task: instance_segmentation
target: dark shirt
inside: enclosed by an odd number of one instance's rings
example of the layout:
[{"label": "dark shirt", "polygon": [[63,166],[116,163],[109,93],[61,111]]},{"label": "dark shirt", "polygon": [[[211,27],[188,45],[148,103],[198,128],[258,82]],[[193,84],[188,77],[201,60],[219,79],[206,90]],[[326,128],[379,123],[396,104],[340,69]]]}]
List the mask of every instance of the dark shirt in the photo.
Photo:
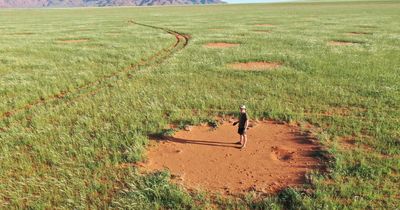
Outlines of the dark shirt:
[{"label": "dark shirt", "polygon": [[239,122],[239,128],[244,128],[245,126],[246,121],[248,120],[248,116],[247,113],[240,113]]}]

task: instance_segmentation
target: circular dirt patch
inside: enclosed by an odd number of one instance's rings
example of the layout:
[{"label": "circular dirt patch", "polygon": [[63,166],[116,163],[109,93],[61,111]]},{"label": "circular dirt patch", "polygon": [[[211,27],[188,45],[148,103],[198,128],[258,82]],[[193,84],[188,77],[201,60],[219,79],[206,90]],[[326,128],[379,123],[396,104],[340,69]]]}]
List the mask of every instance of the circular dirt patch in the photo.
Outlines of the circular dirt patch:
[{"label": "circular dirt patch", "polygon": [[174,181],[182,184],[190,189],[201,189],[213,192],[236,195],[251,191],[256,191],[262,193],[273,193],[290,186],[300,186],[306,182],[305,174],[311,170],[318,169],[322,166],[315,156],[316,152],[321,149],[309,136],[301,134],[296,126],[266,121],[255,124],[249,129],[247,148],[239,149],[237,127],[229,123],[224,123],[215,129],[208,126],[195,126],[190,129],[178,132],[172,137],[165,137],[165,139],[154,139],[147,154],[148,161],[142,164],[142,170],[149,172],[166,169],[170,171]]},{"label": "circular dirt patch", "polygon": [[77,39],[75,40],[58,40],[58,42],[63,43],[80,43],[89,41],[89,39]]},{"label": "circular dirt patch", "polygon": [[230,43],[218,42],[216,43],[209,43],[205,45],[204,46],[204,47],[209,48],[227,48],[239,46],[241,44],[234,43]]},{"label": "circular dirt patch", "polygon": [[229,64],[228,66],[231,68],[241,70],[250,70],[256,71],[265,70],[269,70],[277,68],[281,66],[281,64],[274,62],[249,62],[245,63],[237,63]]},{"label": "circular dirt patch", "polygon": [[328,45],[333,46],[351,46],[357,43],[346,41],[330,41],[328,44]]}]

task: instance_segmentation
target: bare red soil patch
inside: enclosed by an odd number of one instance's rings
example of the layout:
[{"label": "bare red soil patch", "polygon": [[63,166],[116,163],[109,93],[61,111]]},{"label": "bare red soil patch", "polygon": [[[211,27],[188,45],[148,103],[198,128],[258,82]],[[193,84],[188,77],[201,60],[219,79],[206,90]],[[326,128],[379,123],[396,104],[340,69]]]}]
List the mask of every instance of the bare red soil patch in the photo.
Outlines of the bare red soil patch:
[{"label": "bare red soil patch", "polygon": [[261,70],[269,70],[277,68],[281,66],[281,64],[280,63],[272,62],[249,62],[245,63],[237,63],[229,64],[229,67],[240,70],[256,70],[254,71]]},{"label": "bare red soil patch", "polygon": [[89,41],[89,39],[76,39],[74,40],[58,40],[58,42],[65,43],[80,43]]},{"label": "bare red soil patch", "polygon": [[205,45],[204,46],[204,47],[209,48],[227,48],[239,46],[241,44],[233,43],[217,42],[215,43],[209,43]]},{"label": "bare red soil patch", "polygon": [[351,46],[357,43],[346,41],[331,41],[327,43],[329,44],[327,45],[334,46]]},{"label": "bare red soil patch", "polygon": [[274,122],[264,121],[253,125],[248,132],[248,143],[246,149],[239,149],[237,129],[229,123],[224,123],[214,130],[208,126],[197,126],[178,132],[172,137],[165,137],[165,139],[156,139],[152,143],[147,154],[148,161],[140,165],[143,171],[149,172],[167,169],[171,172],[174,181],[182,184],[189,189],[201,189],[213,192],[236,195],[251,191],[262,193],[273,193],[290,186],[300,186],[306,182],[306,173],[310,171],[321,167],[321,163],[315,158],[315,153],[321,149],[311,137],[300,133],[298,127],[285,124],[279,124]]}]

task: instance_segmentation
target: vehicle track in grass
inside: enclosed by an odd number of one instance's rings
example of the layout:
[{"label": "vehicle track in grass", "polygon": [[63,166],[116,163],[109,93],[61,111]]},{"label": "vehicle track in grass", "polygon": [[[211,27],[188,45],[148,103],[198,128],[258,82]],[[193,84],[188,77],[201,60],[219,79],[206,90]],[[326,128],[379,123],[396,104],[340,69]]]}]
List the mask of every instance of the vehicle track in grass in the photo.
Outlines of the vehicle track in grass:
[{"label": "vehicle track in grass", "polygon": [[[163,31],[175,37],[176,41],[171,45],[156,52],[147,58],[143,58],[138,62],[130,65],[123,69],[104,76],[92,81],[77,87],[77,88],[70,90],[63,90],[55,94],[44,97],[41,97],[20,107],[8,110],[0,114],[0,122],[8,121],[7,125],[3,127],[0,127],[0,132],[4,131],[13,126],[20,124],[21,120],[14,120],[15,122],[10,122],[14,116],[41,106],[51,102],[63,100],[68,96],[72,96],[72,99],[67,100],[70,102],[76,99],[78,100],[91,95],[97,94],[101,89],[113,87],[105,84],[112,79],[125,76],[130,77],[129,72],[144,67],[152,66],[162,62],[169,58],[177,52],[189,45],[190,35],[162,27],[145,24],[131,20],[127,23],[141,26],[155,29]],[[89,90],[89,93],[84,92]],[[128,75],[124,74],[128,73]]]}]

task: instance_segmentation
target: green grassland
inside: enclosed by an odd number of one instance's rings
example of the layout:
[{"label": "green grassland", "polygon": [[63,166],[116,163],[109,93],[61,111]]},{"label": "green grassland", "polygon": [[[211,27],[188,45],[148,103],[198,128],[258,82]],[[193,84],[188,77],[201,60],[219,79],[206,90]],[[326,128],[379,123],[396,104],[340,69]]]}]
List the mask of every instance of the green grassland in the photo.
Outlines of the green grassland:
[{"label": "green grassland", "polygon": [[[380,2],[302,3],[173,7],[0,10],[0,109],[1,117],[0,128],[0,208],[60,208],[83,209],[100,208],[163,209],[214,208],[237,209],[396,209],[400,204],[400,50],[400,2]],[[241,103],[247,104],[252,118],[266,118],[314,125],[313,131],[329,154],[328,172],[310,174],[310,183],[302,188],[285,190],[279,194],[260,198],[251,193],[239,199],[235,198],[213,197],[202,191],[189,193],[179,186],[170,183],[168,172],[140,176],[135,167],[122,167],[143,160],[149,134],[160,134],[171,123],[181,125],[212,121],[216,115],[234,114]],[[163,30],[129,23],[129,20],[174,30],[192,36],[186,48],[171,51],[172,55],[136,68],[127,68],[174,44],[177,38]],[[272,71],[240,71],[229,68],[226,64],[246,61],[266,61],[283,63],[282,67]],[[241,43],[238,47],[223,49],[209,49],[202,46],[210,42],[226,42]],[[65,96],[24,108],[29,103],[48,98],[61,92],[68,92]],[[329,46],[328,41],[354,41],[353,46]],[[343,138],[352,138],[355,143],[349,147],[343,145]],[[107,78],[92,86],[79,88],[100,78]],[[66,43],[61,41],[86,39],[80,43]],[[366,32],[359,35],[349,35],[348,32]],[[274,26],[255,26],[266,22]],[[114,78],[106,76],[118,72]]]}]

